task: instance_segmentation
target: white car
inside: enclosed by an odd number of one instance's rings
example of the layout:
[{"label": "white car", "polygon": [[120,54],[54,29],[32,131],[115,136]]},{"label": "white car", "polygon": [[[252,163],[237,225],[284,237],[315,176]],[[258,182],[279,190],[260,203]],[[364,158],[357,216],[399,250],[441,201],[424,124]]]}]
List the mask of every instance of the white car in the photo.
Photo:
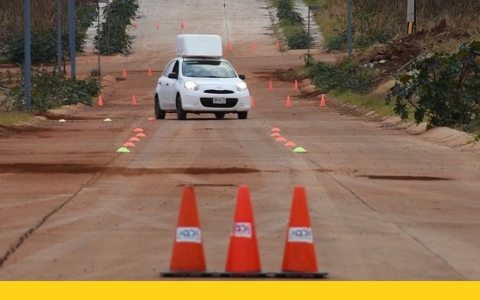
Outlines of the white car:
[{"label": "white car", "polygon": [[224,118],[225,114],[232,113],[237,114],[239,119],[247,119],[248,112],[251,108],[250,97],[246,82],[244,82],[245,76],[237,73],[230,63],[226,60],[220,57],[182,57],[180,56],[170,61],[165,68],[163,74],[158,80],[155,95],[155,117],[158,119],[164,119],[167,113],[177,113],[177,120],[185,120],[188,113],[200,114],[207,113],[213,113],[218,120]]}]

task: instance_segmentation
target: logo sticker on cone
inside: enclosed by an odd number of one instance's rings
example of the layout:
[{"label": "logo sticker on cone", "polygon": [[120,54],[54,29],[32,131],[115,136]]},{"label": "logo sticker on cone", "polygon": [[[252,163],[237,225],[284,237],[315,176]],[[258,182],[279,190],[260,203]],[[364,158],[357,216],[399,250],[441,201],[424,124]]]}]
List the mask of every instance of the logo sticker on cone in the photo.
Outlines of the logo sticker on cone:
[{"label": "logo sticker on cone", "polygon": [[294,192],[286,241],[282,268],[282,272],[308,272],[313,273],[318,271],[312,232],[308,210],[305,188],[300,186],[294,188]]},{"label": "logo sticker on cone", "polygon": [[181,205],[177,225],[170,267],[170,271],[177,272],[204,272],[206,268],[203,246],[200,227],[194,190],[192,186],[185,186],[183,192]]},{"label": "logo sticker on cone", "polygon": [[238,197],[235,211],[234,220],[228,253],[226,268],[226,272],[242,273],[243,272],[261,272],[261,267],[259,254],[254,223],[253,213],[248,186],[240,186],[238,192]]}]

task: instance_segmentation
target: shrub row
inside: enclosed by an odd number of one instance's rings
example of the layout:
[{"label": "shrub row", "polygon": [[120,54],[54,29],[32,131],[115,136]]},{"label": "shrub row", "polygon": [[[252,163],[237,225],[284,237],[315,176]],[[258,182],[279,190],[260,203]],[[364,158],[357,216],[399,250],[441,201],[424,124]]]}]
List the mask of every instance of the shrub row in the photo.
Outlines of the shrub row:
[{"label": "shrub row", "polygon": [[[31,53],[32,63],[53,62],[57,60],[57,28],[53,28],[50,30],[40,30],[32,29],[31,34]],[[75,35],[76,39],[75,44],[75,49],[77,52],[81,52],[85,50],[87,36],[86,32],[93,21],[93,17],[89,14],[96,11],[94,7],[87,5],[80,5],[76,11],[76,31]],[[23,31],[13,35],[7,40],[4,48],[5,54],[9,57],[12,62],[21,64],[24,63],[25,48],[24,45],[25,41]],[[69,35],[68,32],[62,34],[62,57],[64,58],[68,56],[69,50]]]},{"label": "shrub row", "polygon": [[[31,95],[32,103],[31,110],[40,112],[59,107],[63,105],[79,104],[92,105],[92,98],[100,95],[101,89],[100,82],[94,79],[80,80],[74,80],[65,78],[54,69],[52,72],[42,68],[34,68],[32,71],[32,90]],[[4,85],[10,88],[5,101],[2,106],[5,110],[20,110],[24,108],[24,92],[23,88],[24,82],[23,72],[9,72],[7,73],[0,73],[0,77]]]}]

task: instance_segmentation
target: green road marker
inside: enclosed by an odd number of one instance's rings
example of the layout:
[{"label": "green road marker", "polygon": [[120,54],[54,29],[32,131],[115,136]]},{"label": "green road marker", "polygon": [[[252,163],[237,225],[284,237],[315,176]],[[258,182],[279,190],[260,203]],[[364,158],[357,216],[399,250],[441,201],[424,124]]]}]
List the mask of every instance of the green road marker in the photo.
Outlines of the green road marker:
[{"label": "green road marker", "polygon": [[122,153],[130,153],[130,150],[129,149],[125,147],[122,147],[118,149],[117,152]]},{"label": "green road marker", "polygon": [[302,147],[298,147],[294,149],[293,152],[299,153],[303,153],[308,152]]}]

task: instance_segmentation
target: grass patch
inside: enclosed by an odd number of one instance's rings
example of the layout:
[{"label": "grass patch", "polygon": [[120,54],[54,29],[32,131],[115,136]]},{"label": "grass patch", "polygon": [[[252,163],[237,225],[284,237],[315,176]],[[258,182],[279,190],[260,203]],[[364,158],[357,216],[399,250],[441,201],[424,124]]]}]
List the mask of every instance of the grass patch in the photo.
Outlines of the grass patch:
[{"label": "grass patch", "polygon": [[20,122],[25,122],[35,117],[31,114],[26,112],[0,112],[0,126],[9,127],[14,125]]},{"label": "grass patch", "polygon": [[331,91],[330,94],[334,97],[352,104],[359,107],[365,108],[369,110],[375,111],[379,116],[396,116],[393,110],[394,106],[392,105],[387,105],[385,102],[385,98],[378,94],[373,93],[366,95],[362,95],[350,92]]}]

